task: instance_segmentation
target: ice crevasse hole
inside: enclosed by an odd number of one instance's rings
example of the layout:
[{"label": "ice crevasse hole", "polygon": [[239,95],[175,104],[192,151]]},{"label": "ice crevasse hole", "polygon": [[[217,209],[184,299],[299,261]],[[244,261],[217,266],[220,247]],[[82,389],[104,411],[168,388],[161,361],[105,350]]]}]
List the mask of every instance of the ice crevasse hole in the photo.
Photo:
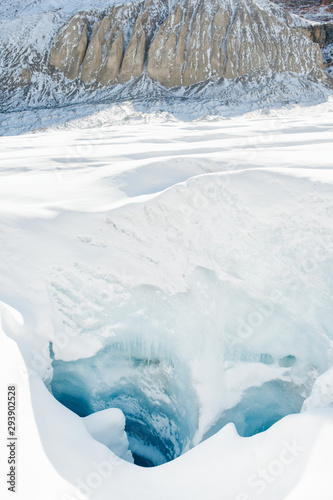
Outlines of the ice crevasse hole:
[{"label": "ice crevasse hole", "polygon": [[[126,417],[125,429],[134,463],[140,466],[149,467],[160,465],[175,459],[193,446],[193,439],[198,427],[200,409],[196,392],[191,380],[190,372],[186,364],[166,351],[164,356],[151,354],[149,358],[143,355],[143,350],[139,343],[126,346],[120,343],[114,343],[106,346],[92,357],[71,361],[56,360],[52,355],[53,377],[49,388],[56,399],[79,416],[84,417],[108,408],[119,408]],[[256,387],[251,387],[244,392],[242,400],[233,407],[222,412],[208,431],[204,434],[203,439],[207,439],[229,422],[233,422],[241,436],[250,436],[265,430],[287,414],[299,412],[304,400],[299,391],[291,382],[273,380]],[[288,366],[297,361],[292,355],[279,362]],[[272,363],[264,354],[260,361],[266,364]]]},{"label": "ice crevasse hole", "polygon": [[[249,351],[245,342],[241,350],[230,346],[227,350],[224,330],[211,308],[212,302],[217,301],[215,312],[225,310],[224,303],[228,303],[229,295],[245,301],[224,283],[219,282],[211,271],[200,268],[189,282],[188,291],[169,295],[156,287],[140,285],[121,295],[121,285],[117,294],[103,296],[98,293],[99,285],[89,280],[88,300],[94,304],[91,310],[76,309],[71,306],[76,303],[69,293],[73,287],[67,287],[66,302],[62,301],[64,286],[56,288],[63,314],[76,330],[92,333],[111,329],[114,334],[104,336],[105,346],[92,356],[71,361],[62,360],[54,345],[50,349],[53,375],[48,387],[57,400],[82,418],[110,408],[119,408],[125,416],[125,429],[129,446],[135,464],[147,467],[157,466],[177,458],[202,440],[210,437],[230,422],[234,423],[239,434],[246,437],[264,431],[287,414],[299,412],[307,395],[302,385],[295,385],[291,376],[281,377],[282,373],[297,369],[303,362],[292,353],[283,357],[273,357],[272,353]],[[219,375],[223,377],[226,363],[248,370],[270,373],[257,383],[246,382],[235,400],[227,401],[229,388],[228,383],[222,392],[211,386]],[[212,406],[219,408],[209,421],[202,419],[206,409],[201,387],[206,387],[214,401]],[[201,374],[212,369],[208,385],[202,385]],[[194,373],[193,359],[198,360],[199,372]],[[233,392],[238,382],[233,380]],[[258,350],[265,345],[258,344]]]},{"label": "ice crevasse hole", "polygon": [[108,408],[118,408],[124,413],[126,420],[125,430],[135,464],[146,467],[160,465],[174,459],[189,449],[198,424],[198,410],[196,396],[191,384],[188,371],[177,359],[151,357],[148,359],[140,354],[140,346],[131,345],[131,354],[120,344],[113,344],[105,347],[92,357],[69,362],[53,359],[53,376],[50,388],[56,399],[79,416],[83,417]]}]

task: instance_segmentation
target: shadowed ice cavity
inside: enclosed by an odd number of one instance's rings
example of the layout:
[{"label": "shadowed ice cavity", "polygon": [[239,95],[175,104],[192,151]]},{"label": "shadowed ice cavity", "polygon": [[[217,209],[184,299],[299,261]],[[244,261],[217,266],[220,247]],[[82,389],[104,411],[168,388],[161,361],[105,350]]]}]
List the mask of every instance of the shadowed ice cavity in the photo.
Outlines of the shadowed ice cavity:
[{"label": "shadowed ice cavity", "polygon": [[279,380],[274,380],[257,387],[252,387],[245,391],[241,400],[237,405],[230,409],[225,410],[217,421],[204,436],[205,440],[218,431],[228,423],[233,421],[239,434],[244,437],[248,437],[266,430],[286,415],[300,412],[304,399],[299,393],[299,388],[292,383]]},{"label": "shadowed ice cavity", "polygon": [[[69,362],[53,359],[53,378],[51,384],[51,390],[56,399],[81,417],[108,408],[118,408],[122,410],[126,418],[125,430],[129,441],[129,446],[136,464],[148,467],[162,464],[172,460],[190,448],[192,440],[198,427],[198,417],[199,411],[196,397],[187,368],[176,358],[172,359],[168,356],[164,359],[153,357],[149,360],[139,355],[140,349],[131,346],[131,357],[121,344],[113,344],[105,347],[92,357]],[[205,440],[217,432],[229,422],[233,422],[241,436],[247,437],[263,431],[288,414],[300,412],[304,399],[300,394],[300,388],[289,382],[274,380],[260,386],[247,389],[239,403],[233,407],[224,411],[203,438]],[[282,359],[283,364],[292,364],[295,359],[292,355]],[[272,361],[263,356],[263,362]]]},{"label": "shadowed ice cavity", "polygon": [[198,411],[196,397],[186,368],[176,359],[146,359],[140,356],[139,351],[132,346],[131,357],[120,345],[114,344],[105,347],[92,357],[69,362],[53,360],[53,378],[51,384],[51,390],[56,399],[81,417],[108,408],[120,408],[126,417],[126,428],[130,448],[136,465],[147,466],[159,465],[177,457],[189,448],[198,424]]}]

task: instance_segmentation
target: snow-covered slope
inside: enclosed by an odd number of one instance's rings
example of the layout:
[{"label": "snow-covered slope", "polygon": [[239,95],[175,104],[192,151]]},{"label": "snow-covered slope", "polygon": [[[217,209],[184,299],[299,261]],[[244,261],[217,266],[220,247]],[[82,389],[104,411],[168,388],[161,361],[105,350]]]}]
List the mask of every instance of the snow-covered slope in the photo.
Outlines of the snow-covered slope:
[{"label": "snow-covered slope", "polygon": [[[45,0],[2,0],[0,3],[0,20],[9,20],[14,19],[17,17],[23,17],[50,12],[59,12],[67,16],[72,15],[79,11],[84,11],[96,9],[105,9],[111,5],[122,4],[126,3],[126,0]],[[127,0],[128,3],[133,0]]]},{"label": "snow-covered slope", "polygon": [[[144,123],[163,123],[200,120],[219,121],[249,113],[256,115],[264,115],[289,114],[289,109],[293,108],[293,113],[300,114],[306,113],[307,108],[317,103],[317,109],[332,110],[333,102],[330,90],[301,78],[294,78],[287,75],[277,75],[270,78],[261,78],[256,82],[246,78],[235,85],[226,81],[217,86],[211,83],[196,89],[195,95],[181,90],[176,97],[170,96],[169,92],[161,87],[155,87],[143,80],[132,85],[122,91],[118,96],[116,92],[112,95],[116,101],[110,104],[107,99],[102,103],[77,103],[70,105],[47,108],[39,107],[24,111],[12,111],[1,114],[0,135],[15,135],[49,127],[73,129],[77,127],[90,129],[95,127]],[[149,93],[150,99],[145,99],[145,93]],[[134,94],[142,97],[132,99]],[[300,103],[304,108],[295,106]]]}]

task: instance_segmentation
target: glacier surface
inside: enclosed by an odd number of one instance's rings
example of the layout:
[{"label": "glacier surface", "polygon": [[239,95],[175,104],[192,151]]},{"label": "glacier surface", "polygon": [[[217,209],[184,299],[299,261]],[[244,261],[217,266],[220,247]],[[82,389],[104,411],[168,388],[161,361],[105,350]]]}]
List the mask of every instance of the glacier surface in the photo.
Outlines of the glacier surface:
[{"label": "glacier surface", "polygon": [[[331,401],[332,337],[332,143],[332,110],[323,105],[212,122],[208,120],[190,123],[178,121],[154,124],[136,123],[110,126],[108,112],[56,129],[2,138],[0,198],[1,220],[1,295],[2,375],[19,385],[26,420],[22,428],[35,443],[36,456],[29,465],[29,454],[21,437],[23,477],[18,498],[100,499],[113,498],[182,499],[302,500],[318,494],[322,500],[331,499],[333,488],[331,476],[333,425]],[[46,492],[35,480],[36,461],[54,487]],[[104,127],[91,126],[104,119]]]}]

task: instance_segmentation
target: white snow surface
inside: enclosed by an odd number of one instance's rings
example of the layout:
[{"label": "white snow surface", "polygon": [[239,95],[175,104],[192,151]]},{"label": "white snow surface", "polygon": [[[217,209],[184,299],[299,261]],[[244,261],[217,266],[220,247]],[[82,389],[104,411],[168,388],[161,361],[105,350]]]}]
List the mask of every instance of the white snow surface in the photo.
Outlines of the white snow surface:
[{"label": "white snow surface", "polygon": [[[332,297],[333,275],[333,175],[332,168],[333,136],[332,109],[328,103],[312,108],[298,108],[219,121],[145,123],[88,127],[86,119],[69,127],[1,138],[0,178],[1,394],[6,394],[7,385],[18,384],[18,500],[93,499],[203,500],[284,500],[331,499],[333,494],[332,464],[333,410],[325,388],[332,389],[326,375],[333,366]],[[113,446],[98,434],[99,420],[122,440],[122,416],[105,420],[107,413],[81,418],[60,404],[48,391],[53,373],[48,342],[52,341],[55,359],[68,362],[91,357],[102,348],[117,342],[125,347],[136,345],[145,359],[162,358],[161,368],[167,373],[168,363],[177,358],[189,371],[198,409],[198,426],[188,451],[169,463],[147,470],[119,458],[106,446]],[[233,424],[228,424],[203,442],[202,438],[226,412],[241,402],[246,390],[283,382],[307,402],[315,397],[317,409],[287,416],[266,431],[247,438],[240,437]],[[1,470],[6,470],[5,414],[1,414]],[[2,484],[1,498],[13,498]]]}]

